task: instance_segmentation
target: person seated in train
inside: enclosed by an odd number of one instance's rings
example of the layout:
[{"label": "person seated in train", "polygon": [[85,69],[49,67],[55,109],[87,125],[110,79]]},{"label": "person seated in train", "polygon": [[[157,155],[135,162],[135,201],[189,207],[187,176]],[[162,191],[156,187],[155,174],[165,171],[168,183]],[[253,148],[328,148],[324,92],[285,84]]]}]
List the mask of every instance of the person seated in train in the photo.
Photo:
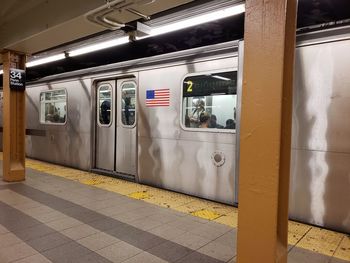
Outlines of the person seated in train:
[{"label": "person seated in train", "polygon": [[235,129],[235,123],[233,119],[228,119],[226,122],[225,130],[226,129]]},{"label": "person seated in train", "polygon": [[199,128],[209,128],[210,121],[210,117],[208,113],[207,112],[203,112],[203,114],[202,112],[199,118]]},{"label": "person seated in train", "polygon": [[217,119],[216,115],[212,114],[210,117],[209,129],[210,128],[224,128],[223,126],[217,123]]}]

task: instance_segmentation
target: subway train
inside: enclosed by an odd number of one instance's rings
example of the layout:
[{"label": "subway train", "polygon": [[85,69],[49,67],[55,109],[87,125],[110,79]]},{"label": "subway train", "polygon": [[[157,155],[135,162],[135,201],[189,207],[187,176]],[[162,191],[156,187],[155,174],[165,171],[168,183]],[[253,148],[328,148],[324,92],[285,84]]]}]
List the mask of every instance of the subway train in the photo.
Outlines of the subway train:
[{"label": "subway train", "polygon": [[[242,94],[242,81],[243,41],[234,41],[219,44],[71,72],[47,77],[28,83],[26,91],[27,128],[26,151],[28,157],[90,171],[101,173],[232,205],[238,204],[240,106]],[[290,198],[290,218],[296,220],[344,232],[350,233],[350,63],[350,28],[342,28],[298,35],[295,61]]]}]

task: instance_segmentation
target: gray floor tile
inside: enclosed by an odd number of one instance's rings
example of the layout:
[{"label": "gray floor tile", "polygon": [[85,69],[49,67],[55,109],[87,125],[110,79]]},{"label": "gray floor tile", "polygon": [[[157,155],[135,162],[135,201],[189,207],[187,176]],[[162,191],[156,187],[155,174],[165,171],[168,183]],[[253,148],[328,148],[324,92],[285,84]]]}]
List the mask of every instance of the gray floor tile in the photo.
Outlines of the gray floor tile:
[{"label": "gray floor tile", "polygon": [[115,202],[111,203],[112,202],[108,202],[111,200],[103,200],[101,201],[96,201],[87,203],[83,205],[85,207],[89,209],[95,210],[99,210],[113,206],[115,206]]},{"label": "gray floor tile", "polygon": [[56,232],[51,234],[35,239],[29,241],[29,245],[35,249],[40,252],[58,247],[64,245],[64,244],[72,242],[72,240],[66,237],[59,233]]},{"label": "gray floor tile", "polygon": [[82,224],[74,227],[63,230],[61,233],[66,236],[73,240],[77,240],[91,235],[96,233],[100,231],[94,228],[93,228],[86,224]]},{"label": "gray floor tile", "polygon": [[92,251],[74,242],[70,242],[58,247],[51,249],[42,252],[43,256],[44,256],[53,262],[65,263],[80,262],[81,262],[80,259],[90,254]]},{"label": "gray floor tile", "polygon": [[138,248],[143,250],[147,250],[151,248],[161,244],[165,242],[165,240],[164,239],[150,233],[141,230],[139,231],[134,231],[129,233],[121,238],[123,241]]},{"label": "gray floor tile", "polygon": [[6,233],[10,232],[9,231],[9,230],[0,224],[0,235]]},{"label": "gray floor tile", "polygon": [[142,252],[143,251],[139,249],[128,244],[124,242],[119,242],[115,244],[114,244],[97,251],[96,252],[107,259],[113,262],[122,262]]},{"label": "gray floor tile", "polygon": [[5,248],[9,246],[14,246],[12,245],[20,243],[22,242],[17,236],[10,232],[6,232],[8,233],[1,234],[0,237],[0,249],[3,248]]},{"label": "gray floor tile", "polygon": [[79,240],[77,240],[77,242],[93,251],[99,250],[106,247],[118,242],[120,242],[121,241],[107,234],[100,232],[97,233],[92,235],[81,239]]},{"label": "gray floor tile", "polygon": [[236,249],[233,247],[225,245],[223,245],[219,243],[214,241],[215,242],[212,242],[199,249],[197,252],[207,255],[211,257],[225,262],[229,260],[235,256],[236,254]]},{"label": "gray floor tile", "polygon": [[39,238],[46,235],[51,234],[55,232],[55,230],[50,228],[43,224],[42,224],[32,227],[13,231],[13,233],[23,241],[27,241],[27,240]]},{"label": "gray floor tile", "polygon": [[23,259],[21,259],[17,261],[13,262],[16,263],[50,263],[52,262],[40,254],[35,254],[37,255],[30,256]]},{"label": "gray floor tile", "polygon": [[58,231],[60,231],[76,226],[83,224],[83,223],[75,219],[71,218],[62,218],[64,219],[60,219],[47,223],[47,227],[48,226]]},{"label": "gray floor tile", "polygon": [[101,215],[95,212],[86,208],[80,207],[79,205],[75,205],[75,206],[64,209],[63,209],[60,211],[66,215],[66,216],[71,217],[83,222],[83,223],[87,223],[101,219]]},{"label": "gray floor tile", "polygon": [[67,216],[62,213],[58,212],[59,211],[55,211],[50,213],[38,215],[33,215],[34,218],[43,223],[47,223],[58,220],[65,218],[67,218]]},{"label": "gray floor tile", "polygon": [[185,231],[189,231],[200,227],[203,227],[203,224],[190,219],[186,217],[187,218],[179,218],[179,219],[168,223],[168,225],[178,228]]},{"label": "gray floor tile", "polygon": [[189,229],[190,232],[198,235],[209,240],[213,240],[218,238],[219,237],[220,237],[229,231],[231,230],[228,228],[218,228],[211,226],[210,227],[207,223],[206,225],[202,225]]},{"label": "gray floor tile", "polygon": [[224,234],[214,241],[224,245],[231,246],[235,248],[236,248],[237,240],[237,229],[234,229]]},{"label": "gray floor tile", "polygon": [[195,234],[188,232],[185,233],[171,240],[172,241],[179,244],[192,249],[195,250],[196,250],[205,245],[209,243],[211,240],[206,239]]},{"label": "gray floor tile", "polygon": [[167,261],[161,259],[153,255],[146,252],[141,252],[143,253],[138,254],[135,256],[123,262],[124,263],[138,263],[142,262],[147,263],[167,263]]},{"label": "gray floor tile", "polygon": [[206,219],[190,215],[191,214],[184,214],[186,215],[182,218],[187,218],[191,220],[192,221],[197,222],[203,224],[213,223],[211,221]]},{"label": "gray floor tile", "polygon": [[228,261],[227,263],[236,263],[237,259],[235,256],[234,258]]},{"label": "gray floor tile", "polygon": [[37,251],[36,251],[25,243],[19,243],[12,246],[0,249],[0,262],[3,263],[11,262],[17,260],[25,258],[29,256],[37,254]]},{"label": "gray floor tile", "polygon": [[24,211],[28,210],[42,206],[40,203],[33,201],[31,202],[30,202],[18,204],[14,206],[12,206],[16,209],[21,210],[19,211]]},{"label": "gray floor tile", "polygon": [[160,226],[164,224],[163,223],[159,221],[151,219],[150,219],[146,217],[146,218],[139,219],[129,222],[129,224],[138,228],[146,231]]},{"label": "gray floor tile", "polygon": [[115,220],[116,219],[106,217],[101,215],[101,219],[99,219],[95,221],[89,222],[88,224],[93,227],[101,231],[107,231],[111,229],[115,228],[121,225],[122,225],[122,223]]},{"label": "gray floor tile", "polygon": [[180,229],[166,224],[149,230],[149,232],[154,234],[165,239],[170,240],[171,240],[187,232],[185,231]]},{"label": "gray floor tile", "polygon": [[158,246],[154,247],[147,251],[149,253],[166,261],[173,262],[174,262],[194,252],[190,249],[172,242],[168,241],[167,241]]},{"label": "gray floor tile", "polygon": [[202,254],[197,252],[194,252],[184,257],[177,261],[175,262],[178,263],[223,263],[225,262]]},{"label": "gray floor tile", "polygon": [[311,251],[296,247],[295,247],[289,252],[288,257],[288,263],[329,263],[331,259],[330,257],[320,254]]},{"label": "gray floor tile", "polygon": [[121,206],[123,207],[117,206],[113,206],[109,207],[99,210],[99,213],[104,214],[102,215],[110,216],[119,214],[130,211],[130,209],[126,206]]},{"label": "gray floor tile", "polygon": [[42,206],[33,207],[35,208],[31,207],[21,210],[23,211],[28,215],[38,215],[51,213],[56,211],[55,210],[49,207],[41,205]]},{"label": "gray floor tile", "polygon": [[135,211],[129,211],[131,212],[127,212],[119,214],[114,215],[113,218],[118,220],[119,221],[126,223],[128,223],[128,222],[143,218],[147,217],[142,214],[140,214]]},{"label": "gray floor tile", "polygon": [[165,224],[165,223],[169,223],[175,221],[179,219],[179,216],[175,215],[171,213],[167,213],[161,212],[163,213],[156,213],[146,218],[150,220],[155,220],[161,222]]},{"label": "gray floor tile", "polygon": [[111,263],[111,261],[103,257],[98,254],[92,253],[83,256],[73,263]]}]

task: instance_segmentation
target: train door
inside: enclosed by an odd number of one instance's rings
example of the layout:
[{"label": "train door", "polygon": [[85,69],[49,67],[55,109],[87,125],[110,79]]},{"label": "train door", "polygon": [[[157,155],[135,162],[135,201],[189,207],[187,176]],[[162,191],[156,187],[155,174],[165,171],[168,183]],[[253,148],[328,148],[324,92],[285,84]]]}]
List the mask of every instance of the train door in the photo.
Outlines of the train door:
[{"label": "train door", "polygon": [[125,174],[135,176],[136,174],[136,153],[137,146],[136,115],[136,84],[135,79],[118,79],[117,82],[117,113],[116,136],[116,140],[115,144],[116,152],[115,160],[116,166],[116,172],[120,174]]},{"label": "train door", "polygon": [[115,143],[115,134],[116,130],[115,123],[115,80],[111,80],[97,83],[96,106],[97,111],[96,116],[96,145],[95,164],[95,168],[110,171],[114,171],[115,163],[114,159],[115,155],[115,151],[114,147]]},{"label": "train door", "polygon": [[106,81],[102,81],[97,84],[96,105],[97,112],[96,117],[96,137],[95,168],[101,171],[126,177],[132,179],[136,174],[136,151],[137,147],[136,140],[137,135],[136,132],[136,84],[135,79],[122,79]]}]

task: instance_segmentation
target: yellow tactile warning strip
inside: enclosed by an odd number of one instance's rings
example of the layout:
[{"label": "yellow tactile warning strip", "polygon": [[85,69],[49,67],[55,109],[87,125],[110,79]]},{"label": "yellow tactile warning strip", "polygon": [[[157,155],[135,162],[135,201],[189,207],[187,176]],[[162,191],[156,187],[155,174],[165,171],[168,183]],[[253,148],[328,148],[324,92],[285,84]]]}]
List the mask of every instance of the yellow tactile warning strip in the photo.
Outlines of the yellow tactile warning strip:
[{"label": "yellow tactile warning strip", "polygon": [[305,249],[311,250],[315,252],[324,254],[332,257],[338,247],[344,236],[343,234],[338,233],[324,229],[314,227],[310,229],[310,230],[305,237],[306,238],[301,239],[297,246],[299,246]]},{"label": "yellow tactile warning strip", "polygon": [[[26,159],[26,167],[39,171],[62,177],[79,182],[83,184],[89,185],[137,199],[160,206],[164,207],[223,224],[233,227],[237,226],[238,209],[234,207],[205,200],[165,190],[143,185],[105,176],[52,164],[30,159]],[[288,241],[290,245],[316,252],[324,255],[333,256],[340,259],[350,261],[350,236],[343,234],[311,226],[299,223],[293,221],[289,221],[289,230]],[[0,153],[0,160],[2,160],[2,153]]]},{"label": "yellow tactile warning strip", "polygon": [[339,246],[336,250],[334,254],[334,257],[339,258],[344,260],[348,260],[350,263],[350,236],[343,236],[343,238]]}]

